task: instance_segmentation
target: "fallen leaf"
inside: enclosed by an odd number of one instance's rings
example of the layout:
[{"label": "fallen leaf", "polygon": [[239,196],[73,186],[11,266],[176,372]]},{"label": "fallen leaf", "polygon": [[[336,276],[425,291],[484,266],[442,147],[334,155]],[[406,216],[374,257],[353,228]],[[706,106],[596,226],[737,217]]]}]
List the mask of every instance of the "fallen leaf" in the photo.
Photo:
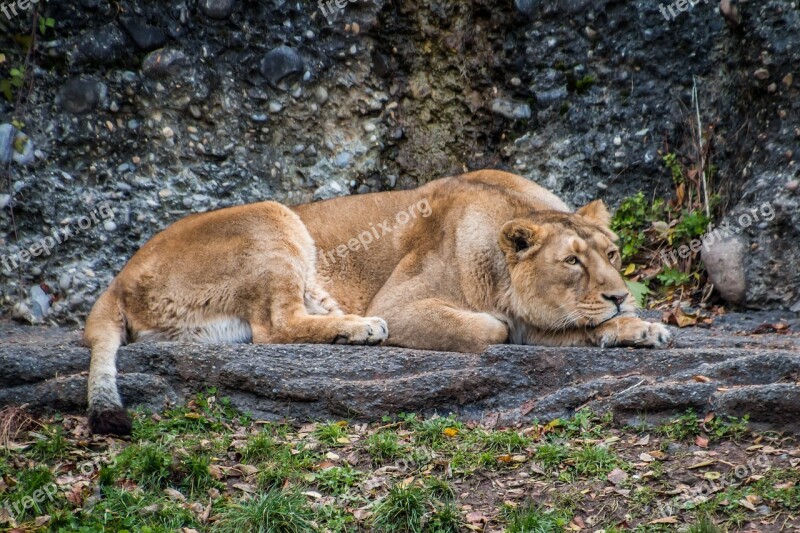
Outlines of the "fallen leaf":
[{"label": "fallen leaf", "polygon": [[642,453],[639,455],[639,459],[644,462],[649,463],[655,461],[655,458],[651,455],[647,453]]},{"label": "fallen leaf", "polygon": [[452,438],[458,435],[459,431],[455,428],[454,428],[449,427],[442,430],[443,435],[447,437]]},{"label": "fallen leaf", "polygon": [[704,474],[704,478],[708,480],[716,480],[721,478],[721,474],[718,472],[713,471],[709,471]]},{"label": "fallen leaf", "polygon": [[610,472],[607,477],[608,480],[615,485],[619,485],[628,479],[628,474],[618,468],[616,468]]},{"label": "fallen leaf", "polygon": [[635,442],[634,445],[639,446],[646,446],[649,444],[650,440],[650,435],[648,434]]},{"label": "fallen leaf", "polygon": [[667,517],[664,517],[653,520],[648,523],[650,524],[674,524],[678,523],[678,521],[677,517],[671,516]]},{"label": "fallen leaf", "polygon": [[251,484],[245,483],[237,483],[232,485],[232,487],[240,490],[244,492],[252,494],[257,492],[257,487]]},{"label": "fallen leaf", "polygon": [[313,491],[307,491],[302,493],[303,495],[311,497],[315,499],[320,499],[324,496],[321,493]]},{"label": "fallen leaf", "polygon": [[182,502],[186,501],[186,497],[180,492],[174,489],[170,488],[165,488],[163,492],[167,495],[167,497],[174,501]]},{"label": "fallen leaf", "polygon": [[497,461],[500,462],[507,463],[511,462],[512,458],[512,456],[508,454],[504,454],[497,457]]},{"label": "fallen leaf", "polygon": [[692,377],[694,378],[693,379],[698,382],[707,383],[713,381],[709,378],[705,376],[700,375],[696,375]]},{"label": "fallen leaf", "polygon": [[717,462],[714,460],[708,460],[688,466],[687,469],[696,469],[706,467],[714,464]]},{"label": "fallen leaf", "polygon": [[662,317],[662,321],[667,324],[674,325],[682,328],[696,325],[698,322],[699,316],[685,313],[682,308],[679,306],[665,311]]},{"label": "fallen leaf", "polygon": [[483,513],[477,512],[471,512],[466,514],[466,521],[471,524],[483,523],[487,523],[488,519]]},{"label": "fallen leaf", "polygon": [[742,499],[738,501],[739,505],[740,505],[754,512],[756,511],[756,509],[754,505],[748,499],[744,498],[742,498]]},{"label": "fallen leaf", "polygon": [[709,444],[709,438],[702,435],[698,435],[696,438],[696,445],[703,448],[707,448]]}]

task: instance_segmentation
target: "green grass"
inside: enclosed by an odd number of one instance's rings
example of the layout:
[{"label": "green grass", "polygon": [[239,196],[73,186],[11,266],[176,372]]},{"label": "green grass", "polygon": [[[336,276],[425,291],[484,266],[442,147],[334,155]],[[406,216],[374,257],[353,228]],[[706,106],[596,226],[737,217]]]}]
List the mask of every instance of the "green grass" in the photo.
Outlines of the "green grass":
[{"label": "green grass", "polygon": [[321,424],[314,432],[314,435],[321,443],[332,446],[337,446],[345,443],[343,441],[348,439],[347,428],[348,427],[346,422],[329,422]]},{"label": "green grass", "polygon": [[242,453],[242,460],[247,463],[253,464],[270,459],[275,455],[279,445],[271,435],[262,432],[248,440],[247,444]]},{"label": "green grass", "polygon": [[621,464],[620,460],[614,452],[607,447],[593,444],[584,446],[574,451],[570,455],[570,459],[573,461],[572,468],[578,475],[594,477],[602,477]]},{"label": "green grass", "polygon": [[373,525],[376,531],[389,532],[401,532],[418,533],[422,532],[423,519],[427,510],[427,498],[425,493],[421,488],[413,486],[407,487],[397,484],[392,487],[387,495],[374,506]]},{"label": "green grass", "polygon": [[535,459],[540,463],[543,468],[550,470],[556,470],[560,468],[569,456],[569,452],[568,448],[561,444],[555,443],[544,443],[536,447],[535,455]]},{"label": "green grass", "polygon": [[564,531],[564,527],[570,522],[571,516],[567,513],[563,511],[548,511],[536,505],[530,504],[514,509],[506,509],[507,522],[506,533],[555,533]]},{"label": "green grass", "polygon": [[451,415],[446,417],[433,417],[420,422],[418,420],[412,427],[414,434],[414,440],[416,444],[430,446],[434,448],[438,448],[455,441],[464,429],[464,425],[453,416]]},{"label": "green grass", "polygon": [[472,441],[484,450],[496,453],[502,453],[511,454],[523,452],[532,444],[532,440],[512,430],[486,431],[480,430],[472,433]]},{"label": "green grass", "polygon": [[244,532],[265,533],[303,533],[314,531],[312,524],[314,514],[311,508],[307,505],[305,497],[297,493],[274,490],[269,492],[239,501],[228,505],[220,512],[219,519],[214,525],[212,529],[217,532],[234,533]]},{"label": "green grass", "polygon": [[362,476],[362,473],[349,466],[336,466],[323,470],[316,474],[315,481],[321,491],[335,495],[340,495],[345,493],[350,488],[355,485]]},{"label": "green grass", "polygon": [[181,462],[180,468],[183,479],[181,483],[182,487],[186,488],[190,496],[201,495],[206,493],[211,487],[216,487],[220,484],[215,481],[211,474],[210,469],[211,460],[209,456],[192,454],[184,458]]},{"label": "green grass", "polygon": [[30,455],[35,459],[41,461],[48,461],[56,459],[62,459],[66,457],[68,444],[62,433],[61,428],[47,428],[42,432],[43,438],[38,438],[31,448]]},{"label": "green grass", "polygon": [[400,443],[399,437],[396,433],[388,431],[381,431],[373,434],[368,437],[365,442],[365,449],[375,463],[380,463],[397,459],[403,455],[403,448]]},{"label": "green grass", "polygon": [[172,475],[172,457],[166,448],[161,445],[152,443],[134,444],[125,449],[117,458],[116,465],[108,468],[107,479],[110,482],[121,477],[129,480],[146,489],[155,490],[166,487]]}]

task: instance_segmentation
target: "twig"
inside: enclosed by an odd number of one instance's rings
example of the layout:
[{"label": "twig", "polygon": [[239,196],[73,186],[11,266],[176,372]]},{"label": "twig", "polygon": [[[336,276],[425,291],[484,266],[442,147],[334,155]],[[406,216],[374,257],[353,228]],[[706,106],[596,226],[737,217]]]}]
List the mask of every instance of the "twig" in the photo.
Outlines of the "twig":
[{"label": "twig", "polygon": [[618,393],[616,393],[620,395],[625,393],[638,387],[644,383],[645,383],[646,379],[642,379],[641,381],[630,387],[629,387]]},{"label": "twig", "polygon": [[704,204],[707,218],[710,219],[710,207],[709,203],[707,178],[705,164],[705,154],[703,145],[702,126],[699,105],[699,100],[697,86],[697,77],[693,75],[692,99],[695,107],[697,123],[698,156],[703,187]]}]

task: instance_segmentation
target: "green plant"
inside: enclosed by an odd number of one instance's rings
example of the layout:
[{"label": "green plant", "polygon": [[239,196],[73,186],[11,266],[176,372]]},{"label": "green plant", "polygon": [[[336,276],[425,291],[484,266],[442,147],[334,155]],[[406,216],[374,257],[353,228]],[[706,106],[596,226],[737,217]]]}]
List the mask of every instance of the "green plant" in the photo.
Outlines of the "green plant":
[{"label": "green plant", "polygon": [[375,505],[373,519],[373,525],[376,531],[421,533],[427,500],[423,491],[418,487],[412,486],[406,487],[400,484],[394,484],[386,496]]},{"label": "green plant", "polygon": [[526,449],[531,443],[531,439],[522,435],[515,431],[511,430],[502,430],[498,431],[477,431],[472,434],[472,438],[479,446],[485,450],[497,453],[517,453]]},{"label": "green plant", "polygon": [[570,522],[571,518],[570,514],[564,511],[549,511],[535,504],[529,504],[516,508],[506,508],[505,513],[508,524],[506,528],[506,533],[555,533],[564,531],[565,526]]},{"label": "green plant", "polygon": [[47,17],[39,16],[38,22],[39,30],[42,35],[46,35],[45,34],[48,28],[51,29],[55,27],[56,23],[55,19]]},{"label": "green plant", "polygon": [[427,533],[457,533],[463,530],[463,522],[457,508],[453,505],[449,503],[441,506],[437,506],[435,511],[431,515],[429,520],[426,522],[424,531]]},{"label": "green plant", "polygon": [[591,444],[584,446],[573,452],[570,458],[573,462],[572,468],[577,474],[597,477],[605,475],[621,463],[619,459],[608,447]]},{"label": "green plant", "polygon": [[190,495],[200,494],[205,493],[208,489],[217,485],[217,483],[212,476],[210,470],[211,459],[206,455],[201,455],[193,454],[184,458],[181,463],[181,469],[183,476],[182,485],[189,490]]},{"label": "green plant", "polygon": [[134,444],[125,449],[117,458],[116,465],[108,476],[115,479],[119,474],[135,482],[140,486],[149,490],[164,488],[172,473],[171,469],[172,459],[168,451],[160,445],[153,443],[147,443],[142,445]]},{"label": "green plant", "polygon": [[249,463],[254,463],[270,459],[275,453],[279,445],[270,435],[263,432],[247,440],[247,444],[242,453],[242,460]]},{"label": "green plant", "polygon": [[347,422],[328,422],[318,426],[314,432],[315,437],[321,442],[328,445],[335,446],[340,445],[344,443],[349,442],[347,432]]},{"label": "green plant", "polygon": [[67,452],[68,444],[61,431],[61,428],[46,428],[43,432],[42,437],[37,439],[31,449],[32,456],[40,460],[45,461],[56,459],[61,459],[65,457]]},{"label": "green plant", "polygon": [[657,279],[666,287],[673,286],[682,286],[690,283],[692,276],[691,274],[687,274],[676,268],[670,267],[666,267],[657,275]]},{"label": "green plant", "polygon": [[323,470],[316,474],[315,479],[318,486],[322,491],[337,495],[343,494],[358,481],[362,474],[348,465],[349,466],[336,466]]},{"label": "green plant", "polygon": [[560,444],[550,443],[542,443],[536,449],[535,458],[540,463],[543,468],[554,470],[558,469],[566,460],[569,455],[569,450],[564,446]]},{"label": "green plant", "polygon": [[388,431],[379,431],[368,436],[365,442],[365,448],[367,452],[375,462],[378,462],[396,459],[402,455],[402,448],[399,442],[399,438],[396,433]]},{"label": "green plant", "polygon": [[228,505],[221,510],[217,521],[213,527],[213,531],[237,533],[244,531],[262,533],[303,533],[314,531],[312,523],[315,514],[306,504],[305,498],[298,493],[273,490],[269,492]]},{"label": "green plant", "polygon": [[14,91],[21,88],[24,82],[25,74],[24,67],[20,66],[18,67],[13,67],[9,69],[9,77],[5,79],[0,80],[0,91],[10,103],[14,100]]}]

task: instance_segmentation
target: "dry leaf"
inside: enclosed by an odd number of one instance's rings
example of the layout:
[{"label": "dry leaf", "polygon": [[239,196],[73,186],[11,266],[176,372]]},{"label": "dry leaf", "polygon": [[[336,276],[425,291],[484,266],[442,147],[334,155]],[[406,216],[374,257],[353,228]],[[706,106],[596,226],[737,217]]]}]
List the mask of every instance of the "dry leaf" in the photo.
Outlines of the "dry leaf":
[{"label": "dry leaf", "polygon": [[707,383],[713,381],[709,378],[705,376],[700,375],[696,375],[692,377],[694,378],[693,379],[698,382]]},{"label": "dry leaf", "polygon": [[655,461],[655,458],[651,455],[647,453],[642,453],[639,455],[639,459],[644,462],[649,463]]},{"label": "dry leaf", "polygon": [[616,468],[610,472],[607,477],[608,480],[615,485],[619,485],[628,479],[628,474],[618,468]]},{"label": "dry leaf", "polygon": [[696,438],[696,445],[703,448],[707,448],[709,444],[709,438],[702,435],[698,435]]},{"label": "dry leaf", "polygon": [[240,490],[244,492],[252,494],[257,492],[257,487],[251,484],[245,483],[237,483],[232,485],[232,487]]},{"label": "dry leaf", "polygon": [[670,517],[664,517],[653,520],[648,523],[652,525],[655,524],[674,524],[678,523],[678,518],[673,516],[668,516]]},{"label": "dry leaf", "polygon": [[449,427],[442,430],[443,435],[447,437],[452,438],[458,435],[459,431],[455,428],[454,428]]},{"label": "dry leaf", "polygon": [[650,440],[650,435],[648,434],[635,442],[634,445],[639,446],[645,446],[649,444]]},{"label": "dry leaf", "polygon": [[172,500],[182,502],[186,501],[186,497],[180,492],[174,489],[170,488],[166,488],[162,491]]},{"label": "dry leaf", "polygon": [[748,499],[744,498],[743,498],[737,502],[744,507],[754,512],[756,511],[756,509],[754,505]]}]

